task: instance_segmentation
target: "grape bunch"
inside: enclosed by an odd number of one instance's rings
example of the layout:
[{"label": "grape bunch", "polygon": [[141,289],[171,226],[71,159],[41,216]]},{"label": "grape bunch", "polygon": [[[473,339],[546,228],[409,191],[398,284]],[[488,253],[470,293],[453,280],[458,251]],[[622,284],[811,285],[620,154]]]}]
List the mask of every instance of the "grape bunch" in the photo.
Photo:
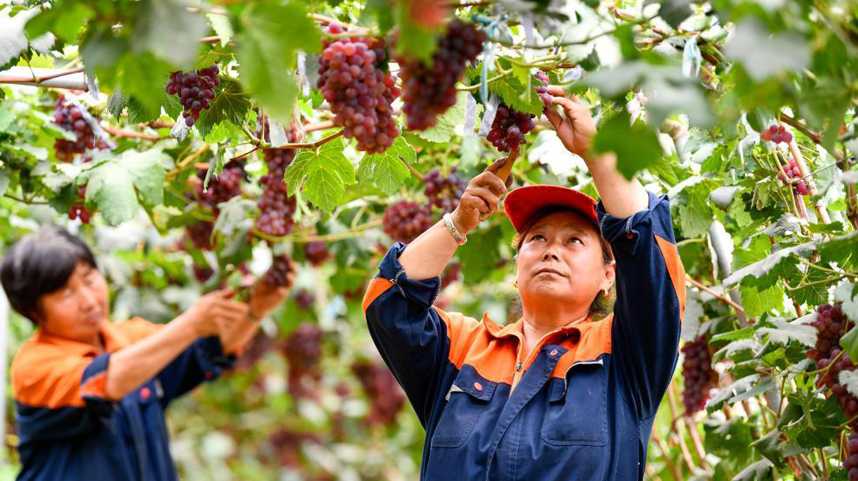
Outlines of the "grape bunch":
[{"label": "grape bunch", "polygon": [[294,295],[295,301],[298,307],[303,310],[308,310],[314,305],[315,301],[315,295],[310,291],[306,289],[298,289]]},{"label": "grape bunch", "polygon": [[288,195],[287,187],[283,180],[283,176],[286,168],[294,158],[296,152],[292,149],[264,149],[264,156],[269,172],[261,178],[260,182],[263,188],[262,193],[258,201],[258,206],[260,214],[256,221],[256,227],[265,234],[275,236],[283,236],[291,232],[294,222],[292,218],[296,208],[296,200]]},{"label": "grape bunch", "polygon": [[429,64],[417,59],[398,58],[397,61],[401,67],[400,73],[403,83],[403,111],[406,116],[406,124],[409,130],[425,130],[435,125],[437,118],[456,103],[457,95],[455,84],[462,76],[467,64],[474,61],[482,50],[487,35],[471,24],[455,19],[448,24],[445,35],[439,38],[438,45]]},{"label": "grape bunch", "polygon": [[367,361],[359,361],[352,365],[352,372],[358,379],[365,393],[371,402],[370,411],[367,417],[367,422],[371,425],[387,425],[393,422],[405,403],[405,397],[395,378],[384,365]]},{"label": "grape bunch", "polygon": [[78,200],[69,207],[68,214],[68,218],[71,220],[80,219],[81,222],[85,224],[89,224],[91,217],[91,213],[84,204],[84,200],[86,195],[86,186],[80,186],[78,189]]},{"label": "grape bunch", "polygon": [[846,387],[839,383],[839,372],[853,370],[856,366],[840,346],[840,337],[853,327],[854,323],[845,316],[839,304],[835,305],[826,304],[817,307],[817,319],[811,324],[817,329],[817,342],[813,349],[808,351],[807,357],[815,362],[816,368],[822,374],[817,381],[817,387],[828,387],[837,398],[840,405],[850,422],[850,426],[853,431],[858,431],[858,419],[854,419],[858,414],[858,398],[848,392]]},{"label": "grape bunch", "polygon": [[214,223],[209,221],[200,221],[186,226],[186,234],[196,248],[206,250],[211,250],[213,246],[211,238],[214,230]]},{"label": "grape bunch", "polygon": [[394,240],[406,243],[411,242],[424,231],[431,227],[433,223],[430,209],[426,206],[411,201],[403,200],[390,205],[386,210],[383,219],[383,231]]},{"label": "grape bunch", "polygon": [[198,120],[201,111],[208,108],[211,101],[214,97],[214,90],[219,84],[219,68],[215,65],[206,68],[189,72],[173,72],[166,86],[166,92],[171,95],[177,95],[183,107],[183,115],[185,124],[190,128]]},{"label": "grape bunch", "polygon": [[784,183],[791,184],[796,194],[803,195],[803,196],[810,195],[811,192],[808,184],[801,174],[801,170],[799,165],[795,159],[790,159],[787,164],[778,174],[778,178]]},{"label": "grape bunch", "polygon": [[206,169],[198,169],[197,176],[200,181],[196,187],[196,197],[199,202],[210,208],[217,214],[219,211],[218,204],[225,202],[241,194],[241,185],[245,177],[244,163],[240,161],[232,161],[223,168],[221,174],[211,179],[207,188],[204,189],[204,181],[206,174]]},{"label": "grape bunch", "polygon": [[445,270],[441,277],[441,290],[445,289],[448,286],[453,283],[458,281],[461,275],[461,264],[458,262],[448,264]]},{"label": "grape bunch", "polygon": [[535,126],[533,119],[533,115],[516,111],[506,105],[501,103],[498,107],[495,117],[490,130],[487,136],[487,140],[500,151],[507,152],[517,150],[519,145],[523,143],[525,134],[531,131]]},{"label": "grape bunch", "polygon": [[776,144],[781,143],[789,144],[793,139],[792,134],[785,129],[782,125],[777,125],[773,124],[761,133],[760,136],[764,141],[771,141]]},{"label": "grape bunch", "polygon": [[326,244],[324,241],[312,241],[304,244],[304,251],[305,257],[313,266],[318,267],[328,260],[331,256]]},{"label": "grape bunch", "polygon": [[849,481],[858,481],[858,432],[853,431],[847,438],[847,447],[846,458],[844,462],[844,467],[847,471]]},{"label": "grape bunch", "polygon": [[263,276],[264,281],[270,285],[276,287],[291,287],[290,278],[290,274],[294,272],[295,268],[289,256],[285,254],[281,255],[275,256],[272,262],[272,264]]},{"label": "grape bunch", "polygon": [[56,139],[54,144],[55,154],[58,160],[70,162],[76,154],[81,154],[90,149],[108,149],[106,142],[97,136],[95,131],[87,114],[81,107],[67,101],[64,96],[59,96],[55,105],[53,120],[57,126],[75,135],[75,140]]},{"label": "grape bunch", "polygon": [[[346,138],[356,138],[359,150],[378,153],[387,149],[399,134],[393,115],[392,103],[399,93],[392,76],[381,69],[387,61],[383,40],[357,37],[326,41],[320,61],[318,86],[335,115],[335,124],[344,127],[343,133]],[[328,29],[329,33],[336,34],[344,32],[342,27],[332,23]]]},{"label": "grape bunch", "polygon": [[717,386],[718,374],[712,367],[712,358],[707,338],[704,334],[691,341],[685,343],[681,350],[684,356],[682,370],[684,379],[683,400],[686,415],[690,415],[704,408],[709,397],[710,390]]},{"label": "grape bunch", "polygon": [[430,207],[434,206],[440,209],[444,212],[452,212],[458,204],[459,199],[463,193],[466,187],[466,182],[455,174],[455,170],[444,178],[438,169],[434,169],[423,177],[425,187],[424,192],[428,199]]},{"label": "grape bunch", "polygon": [[274,339],[263,331],[259,330],[249,342],[247,346],[235,362],[235,369],[241,371],[249,369],[259,361],[264,355],[275,347]]},{"label": "grape bunch", "polygon": [[294,397],[314,397],[315,392],[314,384],[321,376],[319,365],[322,355],[322,342],[323,332],[318,326],[311,324],[302,324],[289,335],[283,344],[281,349],[288,362],[288,390]]},{"label": "grape bunch", "polygon": [[289,468],[296,470],[302,469],[302,446],[306,443],[313,443],[320,444],[321,440],[317,434],[308,432],[301,432],[292,430],[288,428],[281,428],[270,435],[268,441],[272,447],[280,466]]}]

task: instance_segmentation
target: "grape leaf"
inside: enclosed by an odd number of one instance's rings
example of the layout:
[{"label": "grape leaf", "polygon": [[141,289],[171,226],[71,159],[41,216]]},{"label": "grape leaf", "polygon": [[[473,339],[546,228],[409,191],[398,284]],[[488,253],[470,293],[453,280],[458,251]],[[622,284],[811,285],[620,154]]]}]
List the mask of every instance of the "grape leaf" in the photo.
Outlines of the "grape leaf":
[{"label": "grape leaf", "polygon": [[497,95],[502,99],[503,103],[517,111],[527,113],[534,115],[540,115],[543,110],[543,104],[539,96],[532,92],[534,95],[522,95],[527,92],[527,87],[512,76],[508,76],[489,83],[489,90]]},{"label": "grape leaf", "polygon": [[418,136],[428,141],[437,143],[448,142],[455,135],[461,135],[461,127],[464,123],[467,98],[470,94],[466,92],[459,92],[456,104],[442,115],[438,119],[436,125],[429,129],[417,132]]},{"label": "grape leaf", "polygon": [[245,88],[267,111],[274,118],[285,121],[289,119],[298,91],[294,73],[298,49],[310,53],[319,52],[321,45],[321,32],[316,25],[308,16],[304,7],[296,1],[285,5],[277,5],[273,1],[250,5],[241,16],[242,32],[237,36],[240,79]]},{"label": "grape leaf", "polygon": [[28,21],[25,28],[28,38],[35,38],[49,32],[54,34],[60,39],[69,43],[75,41],[81,30],[94,13],[89,6],[82,2],[73,2],[57,1],[52,3],[52,8],[44,10]]},{"label": "grape leaf", "polygon": [[743,284],[740,288],[743,306],[747,315],[751,317],[756,317],[776,308],[779,309],[783,307],[784,289],[779,285],[774,285],[764,289],[760,289],[755,286],[747,286]]},{"label": "grape leaf", "polygon": [[787,70],[792,71],[800,71],[806,67],[810,60],[810,51],[807,43],[800,35],[793,33],[770,33],[768,29],[753,18],[747,18],[736,25],[735,31],[725,48],[725,55],[730,58],[742,63],[747,72],[754,80],[759,81],[767,77]]},{"label": "grape leaf", "polygon": [[640,123],[630,124],[630,119],[628,113],[624,112],[614,116],[601,125],[593,141],[593,151],[598,152],[614,152],[618,160],[618,169],[625,177],[630,179],[638,172],[657,162],[663,154],[656,133],[646,126]]},{"label": "grape leaf", "polygon": [[132,42],[136,50],[147,50],[156,56],[180,67],[187,67],[192,66],[200,46],[199,38],[206,34],[208,28],[207,23],[201,13],[187,9],[184,2],[176,0],[146,0],[139,3],[139,9],[133,14],[136,21],[132,34]]},{"label": "grape leaf", "polygon": [[305,198],[324,211],[330,212],[339,205],[345,194],[345,187],[356,182],[354,166],[343,154],[344,144],[340,137],[319,147],[316,151],[310,150],[304,150],[300,152],[286,170],[284,177],[289,191],[294,193],[300,190],[304,193]]},{"label": "grape leaf", "polygon": [[86,201],[95,205],[97,210],[110,225],[117,225],[134,217],[141,203],[147,207],[163,203],[163,186],[165,175],[163,164],[167,157],[160,151],[155,149],[143,152],[127,151],[116,157],[103,161],[93,161],[91,168],[82,174],[87,180]]},{"label": "grape leaf", "polygon": [[195,125],[203,136],[207,135],[210,130],[215,126],[224,121],[230,122],[236,125],[241,125],[245,115],[250,107],[250,101],[242,91],[239,83],[227,77],[222,77],[216,96],[212,99],[209,108],[203,111]]},{"label": "grape leaf", "polygon": [[400,189],[410,173],[405,163],[413,163],[416,158],[415,151],[401,135],[395,140],[393,145],[384,152],[365,155],[361,160],[358,170],[357,175],[362,181],[370,182],[385,194],[389,195]]}]

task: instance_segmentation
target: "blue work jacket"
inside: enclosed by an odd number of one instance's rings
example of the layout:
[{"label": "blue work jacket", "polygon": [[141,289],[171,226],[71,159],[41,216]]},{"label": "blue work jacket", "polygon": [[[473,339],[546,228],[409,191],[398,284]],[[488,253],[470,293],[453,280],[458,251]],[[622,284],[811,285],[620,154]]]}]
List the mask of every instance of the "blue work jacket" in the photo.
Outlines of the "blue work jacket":
[{"label": "blue work jacket", "polygon": [[224,354],[218,337],[200,338],[154,377],[118,401],[108,400],[105,393],[108,367],[112,353],[151,334],[162,326],[138,318],[116,324],[108,323],[100,330],[106,352],[100,353],[91,345],[48,335],[38,330],[16,353],[11,370],[19,442],[18,449],[22,466],[17,481],[178,481],[176,470],[169,451],[169,442],[164,410],[172,400],[186,393],[204,381],[216,378],[223,369],[230,366],[235,358]]},{"label": "blue work jacket", "polygon": [[364,309],[370,332],[381,355],[402,386],[427,434],[422,458],[421,479],[428,481],[469,480],[526,481],[635,481],[643,478],[649,436],[656,411],[674,372],[685,298],[684,273],[675,243],[667,197],[649,194],[649,208],[624,219],[607,214],[600,202],[597,208],[602,234],[612,245],[617,264],[616,286],[617,296],[613,314],[598,321],[591,318],[561,328],[546,336],[525,359],[521,320],[501,327],[484,314],[481,321],[432,307],[440,286],[440,279],[414,280],[406,276],[398,260],[405,246],[398,242],[387,253],[364,298]]}]

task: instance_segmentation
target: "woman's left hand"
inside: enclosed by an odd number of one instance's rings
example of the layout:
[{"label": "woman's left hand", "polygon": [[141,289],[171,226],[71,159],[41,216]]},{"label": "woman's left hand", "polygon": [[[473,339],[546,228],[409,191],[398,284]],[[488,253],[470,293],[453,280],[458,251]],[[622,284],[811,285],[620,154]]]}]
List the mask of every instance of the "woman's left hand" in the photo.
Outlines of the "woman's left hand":
[{"label": "woman's left hand", "polygon": [[[595,123],[587,106],[577,101],[577,97],[567,98],[563,88],[554,86],[546,88],[540,96],[545,106],[544,112],[549,121],[555,129],[559,138],[568,150],[586,159],[593,138],[596,132]],[[560,106],[562,113],[558,112],[555,106]]]}]

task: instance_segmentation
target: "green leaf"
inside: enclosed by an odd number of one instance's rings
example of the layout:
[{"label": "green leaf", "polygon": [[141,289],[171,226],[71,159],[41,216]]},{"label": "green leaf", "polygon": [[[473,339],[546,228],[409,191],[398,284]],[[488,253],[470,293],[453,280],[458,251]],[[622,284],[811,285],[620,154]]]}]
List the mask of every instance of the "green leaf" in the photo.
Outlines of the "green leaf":
[{"label": "green leaf", "polygon": [[137,51],[146,50],[178,67],[189,67],[193,64],[200,45],[199,39],[208,31],[207,23],[201,13],[187,9],[185,3],[177,0],[145,0],[140,3],[139,10],[135,14],[136,22],[132,35],[132,44]]},{"label": "green leaf", "polygon": [[627,178],[631,179],[637,172],[657,163],[663,154],[655,132],[644,124],[638,123],[631,125],[629,115],[624,111],[605,122],[599,129],[593,141],[593,151],[598,152],[614,152],[617,157],[619,171]]},{"label": "green leaf", "polygon": [[213,127],[224,121],[228,121],[236,125],[241,125],[245,115],[250,107],[250,102],[247,96],[242,92],[240,83],[228,77],[222,77],[216,95],[212,100],[208,109],[202,112],[198,120],[195,125],[203,136],[206,136]]},{"label": "green leaf", "polygon": [[468,235],[468,242],[458,249],[457,254],[462,267],[462,273],[466,284],[475,284],[487,279],[496,267],[500,258],[499,245],[503,238],[503,232],[500,226],[495,225],[486,230],[478,230]]},{"label": "green leaf", "polygon": [[16,59],[20,55],[28,48],[28,41],[24,31],[24,25],[27,20],[35,14],[34,10],[19,12],[14,16],[9,16],[8,10],[4,8],[0,12],[0,70],[3,70],[15,63]]},{"label": "green leaf", "polygon": [[854,360],[858,359],[858,327],[854,327],[847,332],[848,333],[841,337],[840,342],[841,346],[848,355],[850,359],[854,361]]},{"label": "green leaf", "polygon": [[459,92],[456,104],[439,117],[435,126],[429,129],[417,132],[418,136],[428,141],[437,143],[448,142],[458,131],[464,123],[467,98],[470,94],[466,92]]},{"label": "green leaf", "polygon": [[302,5],[296,2],[285,5],[278,5],[272,2],[251,5],[245,10],[241,18],[242,30],[237,39],[239,45],[238,52],[240,79],[249,94],[258,100],[271,116],[279,120],[285,121],[289,120],[298,91],[293,71],[296,65],[296,55],[299,50],[312,53],[321,50],[321,32],[310,18]]},{"label": "green leaf", "polygon": [[543,104],[538,95],[522,95],[527,92],[527,87],[512,76],[508,76],[489,83],[489,90],[497,94],[506,105],[520,112],[528,113],[534,115],[540,115],[543,110]]},{"label": "green leaf", "polygon": [[[405,166],[405,162],[413,162],[415,155],[414,151],[404,138],[400,136],[395,140],[394,144],[383,153],[366,155],[361,159],[357,175],[362,181],[370,182],[385,194],[389,195],[399,190],[410,175],[409,169]],[[403,151],[407,155],[402,155]]]},{"label": "green leaf", "polygon": [[771,33],[765,26],[755,19],[747,18],[736,25],[735,31],[724,49],[727,57],[742,63],[745,69],[754,80],[760,81],[770,76],[786,71],[800,71],[806,67],[810,61],[810,51],[806,41],[800,35],[793,33]]},{"label": "green leaf", "polygon": [[100,162],[94,161],[91,169],[83,175],[88,179],[86,201],[95,205],[97,210],[109,224],[116,225],[133,218],[141,203],[146,206],[154,206],[163,202],[163,186],[165,174],[163,164],[166,157],[160,150],[150,150],[145,152],[127,151],[115,158]]},{"label": "green leaf", "polygon": [[170,66],[147,52],[137,55],[129,53],[121,58],[116,67],[118,74],[118,86],[126,96],[133,97],[141,108],[141,112],[147,118],[156,118],[160,113],[161,107],[166,101],[166,95],[164,88],[170,73]]},{"label": "green leaf", "polygon": [[679,203],[677,207],[678,213],[676,217],[679,221],[683,236],[689,238],[702,236],[706,235],[713,218],[712,210],[708,201],[709,190],[704,182],[685,190],[682,194],[686,201]]},{"label": "green leaf", "polygon": [[54,34],[60,39],[68,43],[74,42],[84,26],[94,14],[93,10],[84,2],[69,2],[59,1],[53,3],[52,8],[43,11],[29,21],[26,25],[27,37],[33,39],[49,32]]},{"label": "green leaf", "polygon": [[740,288],[743,306],[747,315],[751,317],[756,317],[768,312],[772,309],[781,309],[783,306],[784,290],[780,285],[774,285],[768,288],[760,290],[755,286],[747,286],[743,284]]},{"label": "green leaf", "polygon": [[330,212],[339,205],[345,195],[345,187],[356,182],[355,171],[353,165],[343,154],[344,145],[340,137],[321,146],[316,151],[306,150],[300,152],[286,170],[285,179],[289,191],[293,192],[303,191],[304,197],[325,212]]}]

